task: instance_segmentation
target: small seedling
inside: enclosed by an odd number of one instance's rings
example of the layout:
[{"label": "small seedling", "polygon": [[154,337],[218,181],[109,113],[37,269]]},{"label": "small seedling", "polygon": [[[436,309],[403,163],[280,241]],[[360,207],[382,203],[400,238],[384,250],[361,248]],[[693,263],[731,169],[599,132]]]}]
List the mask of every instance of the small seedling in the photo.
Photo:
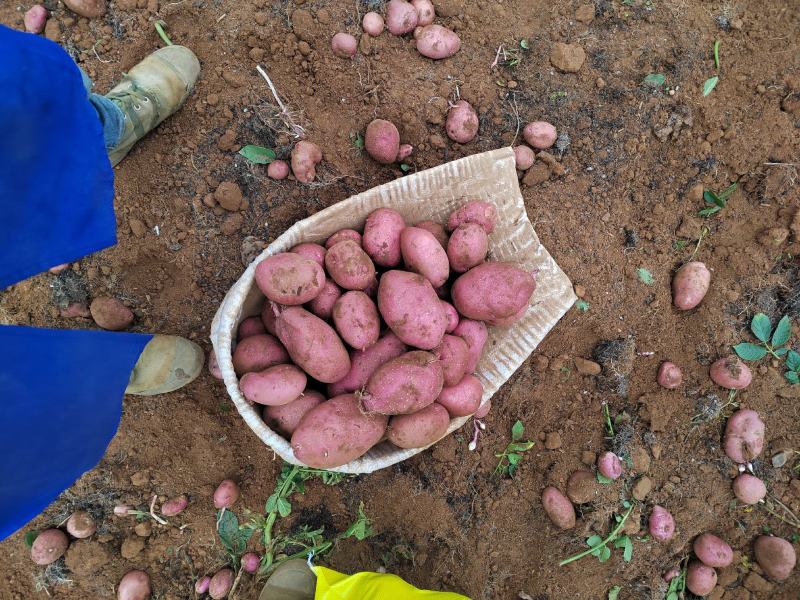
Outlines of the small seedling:
[{"label": "small seedling", "polygon": [[[785,315],[778,323],[773,331],[769,317],[763,313],[757,313],[751,321],[750,328],[753,334],[762,343],[758,344],[743,342],[733,347],[734,351],[743,361],[756,361],[762,359],[768,354],[775,358],[780,359],[788,353],[793,353],[791,364],[787,357],[787,366],[791,370],[787,373],[795,373],[800,365],[800,355],[785,346],[791,336],[791,324],[789,316]],[[787,374],[787,378],[794,383],[799,382],[794,380]]]},{"label": "small seedling", "polygon": [[698,215],[705,217],[711,216],[717,213],[721,210],[726,207],[729,198],[737,188],[737,183],[733,183],[723,191],[719,193],[709,190],[705,190],[703,194],[703,199],[708,206],[698,211]]},{"label": "small seedling", "polygon": [[559,566],[563,566],[589,555],[597,557],[600,562],[605,562],[610,559],[612,552],[610,544],[615,548],[623,549],[623,561],[628,562],[632,559],[633,549],[633,543],[631,538],[627,535],[619,535],[633,510],[634,504],[628,501],[623,501],[623,506],[626,510],[624,514],[620,515],[616,514],[613,515],[616,525],[606,538],[596,535],[587,538],[586,543],[589,548],[582,552],[560,561]]},{"label": "small seedling", "polygon": [[590,304],[586,301],[582,299],[580,299],[575,302],[575,305],[576,309],[583,313],[587,312],[590,308]]},{"label": "small seedling", "polygon": [[645,76],[642,83],[646,86],[654,88],[661,88],[664,84],[666,80],[666,76],[663,74],[657,74],[653,73]]},{"label": "small seedling", "polygon": [[704,82],[703,89],[703,97],[708,96],[715,88],[719,81],[719,77],[720,63],[719,56],[720,40],[715,40],[713,48],[713,55],[715,67],[717,71],[717,75],[710,77]]},{"label": "small seedling", "polygon": [[529,49],[529,45],[528,40],[524,39],[519,42],[519,48],[511,48],[507,49],[502,45],[499,53],[503,56],[503,60],[499,62],[504,66],[510,68],[518,66],[522,61],[524,56],[524,52]]},{"label": "small seedling", "polygon": [[496,453],[495,456],[500,459],[498,464],[492,475],[497,475],[501,474],[512,478],[519,464],[523,457],[523,453],[534,447],[535,443],[529,440],[522,441],[524,433],[524,424],[518,419],[512,427],[511,434],[512,440],[502,453]]},{"label": "small seedling", "polygon": [[239,150],[239,154],[245,157],[246,159],[255,164],[268,164],[276,159],[276,153],[271,149],[255,145],[246,145]]},{"label": "small seedling", "polygon": [[609,591],[607,596],[607,600],[617,600],[620,592],[621,590],[621,586],[613,586]]},{"label": "small seedling", "polygon": [[686,240],[676,240],[673,244],[673,249],[677,251],[679,251],[683,249],[688,245],[688,241]]},{"label": "small seedling", "polygon": [[401,163],[399,166],[402,172],[407,173],[411,170],[411,166],[405,163]]},{"label": "small seedling", "polygon": [[679,600],[685,597],[686,583],[686,568],[684,564],[679,574],[670,580],[666,595],[664,600]]},{"label": "small seedling", "polygon": [[637,269],[637,275],[640,281],[646,285],[650,286],[654,284],[654,279],[652,273],[647,269],[643,267]]},{"label": "small seedling", "polygon": [[721,42],[719,39],[716,39],[713,48],[713,54],[714,58],[715,68],[719,71],[720,67],[719,54],[719,49]]},{"label": "small seedling", "polygon": [[603,413],[605,421],[605,425],[607,433],[607,439],[611,439],[615,436],[615,432],[612,421],[608,404],[604,402],[603,407]]},{"label": "small seedling", "polygon": [[365,146],[364,138],[360,132],[350,133],[350,138],[353,148],[357,150],[359,153],[364,150]]},{"label": "small seedling", "polygon": [[154,26],[159,36],[166,45],[169,46],[173,45],[173,43],[165,31],[167,26],[165,22],[161,20],[157,20],[154,22]]}]

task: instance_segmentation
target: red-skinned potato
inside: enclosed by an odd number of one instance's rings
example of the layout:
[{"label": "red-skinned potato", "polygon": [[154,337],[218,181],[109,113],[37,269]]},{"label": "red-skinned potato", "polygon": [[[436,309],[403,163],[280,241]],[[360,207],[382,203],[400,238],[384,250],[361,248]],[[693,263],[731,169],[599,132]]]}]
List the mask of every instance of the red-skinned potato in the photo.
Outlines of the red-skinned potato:
[{"label": "red-skinned potato", "polygon": [[459,273],[463,273],[485,261],[489,243],[488,236],[482,226],[476,223],[464,223],[455,229],[449,239],[447,250],[447,255],[451,269]]},{"label": "red-skinned potato", "polygon": [[423,27],[429,25],[434,21],[435,15],[435,11],[433,3],[429,0],[411,0],[411,2],[418,14],[418,21],[417,26],[421,26]]},{"label": "red-skinned potato", "polygon": [[375,278],[376,274],[374,263],[357,242],[346,240],[333,245],[328,251],[325,258],[326,267],[329,275],[339,286],[347,290],[362,290],[368,287]]},{"label": "red-skinned potato", "polygon": [[132,570],[125,574],[119,583],[117,591],[117,600],[147,600],[151,594],[151,588],[150,577],[146,572],[139,570]]},{"label": "red-skinned potato", "polygon": [[444,380],[444,387],[450,387],[455,385],[461,380],[465,373],[465,365],[468,358],[468,349],[466,343],[462,338],[451,335],[444,335],[442,343],[433,350],[433,354],[438,358],[442,365]]},{"label": "red-skinned potato", "polygon": [[327,469],[343,465],[363,455],[384,436],[388,420],[388,416],[376,414],[364,414],[359,405],[359,401],[355,394],[348,394],[335,397],[311,409],[303,418],[291,437],[291,446],[296,458],[310,467]]},{"label": "red-skinned potato", "polygon": [[471,201],[455,211],[449,217],[447,227],[447,231],[453,231],[459,226],[464,223],[470,222],[479,224],[483,227],[487,234],[491,234],[496,224],[497,218],[497,211],[494,205],[490,203],[481,201]]},{"label": "red-skinned potato", "polygon": [[334,35],[331,41],[331,48],[335,56],[342,58],[352,58],[355,56],[358,44],[356,38],[348,33],[341,32]]},{"label": "red-skinned potato", "polygon": [[757,477],[745,473],[738,476],[734,479],[732,486],[734,494],[739,501],[747,505],[753,505],[764,499],[767,493],[766,487],[762,480]]},{"label": "red-skinned potato", "polygon": [[487,322],[491,325],[498,327],[507,327],[515,323],[524,317],[527,313],[529,306],[525,305],[516,313],[507,317],[495,319]]},{"label": "red-skinned potato", "polygon": [[461,44],[460,37],[453,31],[437,24],[424,26],[416,37],[416,46],[419,53],[424,56],[431,59],[438,60],[450,57],[454,55],[460,50]]},{"label": "red-skinned potato", "polygon": [[474,372],[480,359],[485,344],[488,339],[488,332],[486,326],[483,322],[469,319],[461,319],[453,334],[458,336],[466,341],[469,353],[467,362],[465,366],[467,374]]},{"label": "red-skinned potato", "polygon": [[412,4],[404,0],[390,0],[386,5],[386,24],[390,33],[394,35],[402,35],[413,31],[418,24],[419,16],[417,11]]},{"label": "red-skinned potato", "polygon": [[235,372],[240,376],[246,373],[260,371],[272,366],[289,362],[289,356],[286,350],[276,338],[266,333],[247,337],[238,343],[233,353],[232,360]]},{"label": "red-skinned potato", "polygon": [[460,314],[467,318],[489,322],[505,319],[514,316],[527,307],[536,287],[535,276],[511,263],[503,262],[491,262],[478,265],[456,279],[451,289],[452,302]]},{"label": "red-skinned potato", "polygon": [[543,491],[541,500],[544,509],[553,524],[560,529],[564,530],[573,528],[576,523],[576,516],[574,508],[569,499],[555,487],[549,486]]},{"label": "red-skinned potato", "polygon": [[377,37],[383,32],[385,24],[383,17],[378,12],[370,11],[363,16],[362,23],[362,27],[365,33],[373,37]]},{"label": "red-skinned potato", "polygon": [[362,242],[362,237],[360,233],[352,229],[341,229],[329,237],[326,241],[325,248],[329,249],[340,242],[349,240],[355,242],[360,246]]},{"label": "red-skinned potato", "polygon": [[754,541],[754,552],[756,560],[768,577],[777,581],[783,581],[789,577],[796,564],[796,553],[792,544],[786,540],[778,537],[762,535]]},{"label": "red-skinned potato", "polygon": [[721,358],[714,362],[709,369],[709,374],[713,382],[726,389],[737,390],[743,389],[749,386],[752,381],[752,374],[748,366],[735,355],[732,355],[727,357]]},{"label": "red-skinned potato", "polygon": [[161,514],[167,517],[172,517],[177,515],[187,508],[189,503],[188,498],[184,495],[182,495],[168,500],[161,506]]},{"label": "red-skinned potato", "polygon": [[655,505],[648,521],[649,532],[652,537],[660,541],[667,541],[673,537],[675,529],[675,524],[674,519],[670,512],[661,506]]},{"label": "red-skinned potato", "polygon": [[223,375],[219,366],[215,351],[214,352],[213,347],[209,353],[208,360],[208,369],[212,376],[220,380],[223,380]]},{"label": "red-skinned potato", "polygon": [[48,565],[59,559],[67,550],[69,543],[66,535],[63,531],[53,528],[42,531],[35,539],[32,544],[30,553],[32,561],[38,565]]},{"label": "red-skinned potato", "polygon": [[324,267],[324,261],[327,250],[324,246],[314,243],[302,243],[291,248],[290,252],[297,254],[304,258],[318,263],[322,267]]},{"label": "red-skinned potato", "polygon": [[295,365],[285,364],[279,364],[257,372],[248,372],[240,379],[239,386],[243,396],[249,401],[264,405],[270,405],[275,406],[287,404],[296,399],[305,389],[307,382],[307,375]]},{"label": "red-skinned potato", "polygon": [[265,327],[259,316],[254,317],[249,317],[243,320],[240,324],[237,331],[237,340],[241,340],[247,337],[266,333]]},{"label": "red-skinned potato", "polygon": [[749,462],[758,456],[763,450],[765,434],[765,425],[756,411],[748,409],[742,409],[733,414],[729,419],[726,425],[723,443],[725,454],[733,461],[741,464]]},{"label": "red-skinned potato", "polygon": [[263,419],[270,428],[285,436],[290,437],[299,424],[305,414],[313,408],[325,401],[325,397],[321,393],[311,390],[306,390],[304,393],[288,404],[277,406],[265,406],[262,415]]},{"label": "red-skinned potato", "polygon": [[215,574],[211,579],[208,592],[210,596],[213,600],[220,600],[226,597],[231,589],[235,578],[235,575],[232,569],[228,568],[223,568]]},{"label": "red-skinned potato", "polygon": [[66,523],[67,532],[72,536],[78,539],[84,539],[89,537],[95,533],[97,526],[93,518],[85,511],[76,511],[70,515]]},{"label": "red-skinned potato", "polygon": [[479,122],[477,114],[473,107],[469,103],[464,100],[458,100],[449,110],[445,125],[446,132],[449,138],[454,141],[462,144],[470,142],[477,135],[479,127]]},{"label": "red-skinned potato", "polygon": [[488,415],[491,409],[491,401],[490,399],[480,405],[480,406],[473,416],[476,419],[481,419]]},{"label": "red-skinned potato", "polygon": [[374,344],[378,339],[380,332],[380,319],[376,305],[368,295],[361,291],[350,291],[341,296],[334,306],[332,315],[336,330],[344,341],[352,347],[358,350],[362,350]]},{"label": "red-skinned potato", "polygon": [[371,376],[378,367],[392,359],[401,355],[407,351],[406,345],[392,332],[388,331],[374,344],[364,350],[355,351],[351,356],[351,368],[347,375],[339,381],[332,383],[328,386],[328,394],[332,397],[346,393],[354,392],[363,388]]},{"label": "red-skinned potato", "polygon": [[261,319],[267,332],[273,336],[277,336],[276,321],[280,311],[279,305],[268,300],[264,304],[261,313]]},{"label": "red-skinned potato", "polygon": [[530,147],[522,145],[514,147],[516,169],[523,171],[529,169],[535,163],[535,153]]},{"label": "red-skinned potato", "polygon": [[444,300],[441,300],[441,305],[447,316],[448,324],[446,329],[446,333],[451,333],[455,330],[458,325],[460,318],[458,313],[455,308],[448,302]]},{"label": "red-skinned potato", "polygon": [[483,386],[478,378],[471,374],[467,374],[457,383],[453,386],[443,388],[437,398],[437,402],[446,408],[451,417],[459,417],[471,415],[476,413],[480,405],[484,390]]},{"label": "red-skinned potato", "polygon": [[681,574],[681,570],[679,566],[674,566],[667,570],[662,577],[665,582],[669,582],[673,579]]},{"label": "red-skinned potato", "polygon": [[435,289],[441,286],[447,281],[449,275],[449,265],[448,256],[445,250],[431,233],[423,229],[412,227],[408,227],[402,230],[400,237],[400,243],[403,260],[408,270],[422,275],[427,278]]},{"label": "red-skinned potato", "polygon": [[289,164],[283,160],[274,160],[267,166],[267,173],[268,177],[274,180],[282,180],[289,176],[290,170]]},{"label": "red-skinned potato", "polygon": [[293,362],[313,378],[324,383],[330,383],[342,379],[350,370],[350,361],[349,356],[341,340],[332,327],[320,318],[299,307],[289,307],[282,312],[276,323],[278,337],[284,345]]},{"label": "red-skinned potato", "polygon": [[600,455],[597,461],[598,471],[605,477],[612,480],[617,480],[621,475],[623,470],[622,463],[618,456],[612,452],[605,452]]},{"label": "red-skinned potato", "polygon": [[536,121],[527,124],[523,130],[523,136],[526,142],[532,147],[541,150],[549,148],[556,142],[557,136],[556,128],[550,123],[542,121]]},{"label": "red-skinned potato", "polygon": [[414,149],[412,145],[408,144],[401,144],[399,148],[397,159],[398,161],[402,161],[412,155]]},{"label": "red-skinned potato", "polygon": [[322,159],[322,152],[316,144],[305,141],[301,141],[296,143],[291,152],[291,165],[295,178],[302,183],[311,183],[315,179],[316,173],[316,166]]},{"label": "red-skinned potato", "polygon": [[361,401],[366,411],[386,415],[409,414],[417,411],[433,403],[442,391],[443,383],[443,373],[441,364],[432,353],[423,351],[411,351],[387,362],[376,369],[367,383],[365,392],[361,397]]},{"label": "red-skinned potato", "polygon": [[682,382],[682,373],[679,367],[672,362],[666,361],[660,365],[657,376],[657,381],[659,385],[667,389],[676,389]]},{"label": "red-skinned potato", "polygon": [[382,164],[391,164],[396,161],[399,153],[400,143],[400,136],[396,127],[392,122],[382,119],[375,119],[368,124],[366,131],[364,142],[364,147],[367,152],[373,159]]},{"label": "red-skinned potato", "polygon": [[342,295],[342,291],[333,280],[327,278],[324,286],[318,295],[308,303],[308,309],[316,316],[324,320],[330,320],[335,305]]},{"label": "red-skinned potato", "polygon": [[713,567],[708,566],[697,560],[693,560],[688,565],[686,577],[686,585],[689,591],[698,596],[705,596],[711,593],[716,586],[717,580],[717,574]]},{"label": "red-skinned potato", "polygon": [[402,259],[400,240],[401,233],[406,227],[405,221],[401,214],[392,208],[378,208],[367,217],[362,238],[362,245],[364,250],[376,265],[383,267],[396,267]]},{"label": "red-skinned potato", "polygon": [[414,226],[418,228],[431,232],[443,248],[446,248],[448,244],[449,238],[448,234],[444,227],[441,224],[428,220],[417,222]]},{"label": "red-skinned potato", "polygon": [[308,260],[296,253],[286,252],[267,257],[258,264],[255,271],[255,279],[259,288],[269,300],[284,305],[298,305],[306,303],[315,297],[320,291],[325,281],[325,275],[321,266],[313,260]]},{"label": "red-skinned potato", "polygon": [[200,595],[205,594],[208,590],[210,585],[211,577],[209,576],[205,576],[195,582],[195,592]]},{"label": "red-skinned potato", "polygon": [[447,316],[442,308],[440,300],[429,280],[418,274],[396,270],[392,270],[383,274],[379,282],[378,297],[379,312],[392,331],[406,344],[423,349],[432,349],[440,344],[448,324]]},{"label": "red-skinned potato", "polygon": [[41,33],[44,30],[48,16],[48,10],[43,6],[39,5],[35,5],[27,10],[24,15],[24,27],[26,32],[37,34]]},{"label": "red-skinned potato", "polygon": [[260,565],[261,557],[254,552],[249,552],[242,555],[241,561],[242,569],[246,572],[252,574],[256,573]]},{"label": "red-skinned potato", "polygon": [[387,439],[395,445],[401,448],[421,448],[429,446],[441,438],[446,432],[450,422],[448,411],[442,406],[435,402],[411,414],[394,416],[390,419],[387,430]]},{"label": "red-skinned potato", "polygon": [[229,479],[226,479],[221,482],[213,494],[213,501],[215,508],[219,509],[226,508],[231,508],[239,498],[240,494],[239,486],[233,481]]},{"label": "red-skinned potato", "polygon": [[694,553],[701,562],[709,567],[722,568],[726,567],[731,564],[733,557],[733,552],[730,546],[720,538],[710,533],[704,533],[697,537],[693,544]]},{"label": "red-skinned potato", "polygon": [[683,310],[690,310],[700,304],[708,291],[710,284],[711,274],[703,262],[694,261],[685,264],[678,270],[673,278],[672,284],[673,302],[676,308]]}]

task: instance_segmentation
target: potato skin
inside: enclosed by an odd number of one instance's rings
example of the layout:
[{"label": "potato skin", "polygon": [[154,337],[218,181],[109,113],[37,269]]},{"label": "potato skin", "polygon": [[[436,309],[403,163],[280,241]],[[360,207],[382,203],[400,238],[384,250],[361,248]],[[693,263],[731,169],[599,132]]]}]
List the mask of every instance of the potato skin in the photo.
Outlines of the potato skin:
[{"label": "potato skin", "polygon": [[392,332],[388,331],[374,344],[364,350],[355,351],[351,355],[351,369],[342,379],[328,385],[328,394],[332,397],[362,389],[367,383],[370,377],[378,367],[392,359],[398,357],[407,351],[406,345]]},{"label": "potato skin", "polygon": [[417,10],[413,5],[404,0],[390,0],[386,5],[386,22],[389,32],[394,35],[402,35],[412,31],[418,26],[419,16]]},{"label": "potato skin", "polygon": [[375,278],[376,274],[375,267],[372,261],[357,243],[351,240],[346,240],[333,245],[328,251],[325,258],[326,267],[329,275],[340,287],[349,290],[362,290],[368,287]]},{"label": "potato skin", "polygon": [[523,130],[523,136],[526,142],[532,147],[541,150],[549,148],[556,142],[557,136],[556,128],[550,123],[542,121],[536,121],[527,124]]},{"label": "potato skin", "polygon": [[362,239],[362,247],[375,264],[384,267],[395,267],[400,264],[402,258],[400,240],[401,233],[406,226],[405,221],[401,214],[392,208],[379,208],[372,212],[367,218]]},{"label": "potato skin", "polygon": [[477,134],[479,129],[479,121],[478,116],[475,110],[469,103],[464,100],[458,100],[449,110],[446,120],[445,129],[448,137],[452,140],[459,143],[464,144],[473,140]]},{"label": "potato skin", "polygon": [[245,398],[249,401],[265,405],[282,405],[290,403],[298,397],[306,387],[307,377],[303,371],[294,365],[282,364],[270,367],[262,371],[246,373],[240,380],[239,386]]},{"label": "potato skin", "polygon": [[322,267],[324,267],[324,259],[327,251],[325,247],[319,244],[313,243],[301,243],[290,249],[290,252],[297,254],[304,258],[318,263]]},{"label": "potato skin", "polygon": [[763,449],[765,434],[765,425],[756,411],[748,409],[742,409],[733,414],[729,419],[726,425],[723,443],[725,454],[733,461],[742,464],[750,461],[759,456]]},{"label": "potato skin", "polygon": [[442,308],[441,303],[430,281],[418,274],[397,270],[392,270],[383,274],[379,282],[378,295],[378,306],[380,314],[393,332],[406,344],[427,350],[435,348],[441,341],[448,324],[447,316]]},{"label": "potato skin", "polygon": [[400,136],[396,126],[390,121],[383,119],[375,119],[368,124],[365,135],[364,144],[365,150],[373,159],[382,164],[391,164],[395,162],[399,153],[400,143]]},{"label": "potato skin", "polygon": [[460,317],[454,306],[445,300],[441,300],[441,304],[447,318],[448,324],[446,329],[446,333],[452,333],[456,328],[460,320]]},{"label": "potato skin", "polygon": [[291,167],[297,181],[304,183],[311,183],[315,179],[316,173],[316,166],[322,159],[322,152],[316,144],[306,141],[301,141],[296,143],[291,152]]},{"label": "potato skin", "polygon": [[569,499],[555,487],[550,486],[544,489],[541,499],[544,510],[554,525],[560,529],[565,530],[573,528],[576,523],[576,516],[574,508]]},{"label": "potato skin", "polygon": [[755,476],[744,473],[736,477],[733,482],[732,487],[734,494],[739,501],[747,505],[752,505],[756,504],[766,496],[767,490],[765,485],[762,480]]},{"label": "potato skin", "polygon": [[676,272],[672,282],[673,303],[675,307],[681,310],[689,310],[694,308],[700,304],[708,291],[710,285],[711,275],[705,264],[701,262],[694,261],[685,264]]},{"label": "potato skin", "polygon": [[661,364],[658,371],[657,378],[658,384],[666,389],[675,389],[679,387],[682,382],[682,373],[680,368],[672,362],[666,361]]},{"label": "potato skin", "polygon": [[268,177],[274,180],[282,180],[289,176],[290,170],[289,163],[283,160],[274,160],[267,166],[267,173]]},{"label": "potato skin", "polygon": [[528,305],[536,287],[535,277],[511,263],[499,262],[491,262],[479,265],[457,278],[451,289],[452,301],[459,313],[467,318],[490,322],[513,317]]},{"label": "potato skin", "polygon": [[787,579],[796,565],[796,553],[792,544],[784,539],[777,537],[762,535],[754,541],[754,552],[756,560],[767,576],[774,580],[779,581]]},{"label": "potato skin", "polygon": [[320,318],[300,307],[289,307],[282,312],[276,323],[277,333],[293,362],[313,378],[325,383],[337,381],[346,375],[350,369],[350,358],[342,342],[332,327]]},{"label": "potato skin", "polygon": [[416,46],[419,53],[424,56],[431,59],[438,60],[450,57],[454,55],[460,50],[461,44],[460,37],[453,31],[437,24],[424,26],[416,37]]},{"label": "potato skin", "polygon": [[622,463],[618,456],[612,452],[605,452],[600,455],[597,461],[598,471],[604,476],[610,479],[615,480],[621,476],[623,468],[622,467]]},{"label": "potato skin", "polygon": [[262,307],[261,316],[262,323],[263,323],[267,332],[268,333],[276,337],[276,331],[275,324],[280,310],[277,304],[267,300]]},{"label": "potato skin", "polygon": [[331,468],[343,465],[361,456],[383,437],[388,421],[388,416],[376,414],[365,414],[361,411],[357,397],[353,393],[335,397],[311,409],[303,418],[291,437],[291,445],[296,458],[307,465],[316,468]]},{"label": "potato skin", "polygon": [[324,320],[330,320],[335,305],[342,295],[342,291],[332,279],[327,279],[322,289],[318,295],[307,304],[308,309],[315,315]]},{"label": "potato skin", "polygon": [[124,575],[118,584],[117,595],[117,600],[149,600],[151,593],[151,585],[149,576],[146,572],[139,570],[132,570]]},{"label": "potato skin", "polygon": [[465,365],[466,373],[472,373],[476,370],[477,365],[480,360],[483,349],[488,338],[488,332],[486,326],[483,322],[469,319],[461,319],[453,334],[458,336],[466,341],[468,349],[468,359]]},{"label": "potato skin", "polygon": [[447,254],[431,232],[415,227],[407,227],[400,233],[400,244],[403,260],[408,270],[422,275],[427,278],[435,289],[441,286],[447,281],[449,275],[449,263]]},{"label": "potato skin", "polygon": [[464,223],[455,229],[449,239],[447,251],[450,266],[454,272],[463,273],[485,261],[489,243],[488,236],[482,226],[476,223]]},{"label": "potato skin", "polygon": [[179,514],[188,507],[189,501],[185,495],[182,495],[165,501],[161,508],[161,514],[167,517],[175,516]]},{"label": "potato skin", "polygon": [[728,544],[718,537],[709,533],[704,533],[697,537],[693,544],[693,550],[698,559],[704,564],[710,567],[721,568],[727,567],[733,561],[733,553],[731,548]]},{"label": "potato skin", "polygon": [[698,596],[706,596],[716,587],[717,579],[717,573],[712,567],[708,566],[697,560],[692,560],[687,567],[686,581],[686,585],[690,592]]},{"label": "potato skin", "polygon": [[366,393],[361,397],[365,411],[388,415],[407,414],[415,412],[433,403],[442,391],[443,383],[443,371],[440,363],[432,353],[423,351],[410,351],[381,365],[372,375],[366,386]]},{"label": "potato skin", "polygon": [[325,280],[325,275],[323,269],[318,263],[306,259],[295,253],[286,252],[267,257],[258,264],[255,271],[255,279],[259,288],[269,300],[285,305],[298,305],[306,303],[315,297],[320,291]]},{"label": "potato skin", "polygon": [[484,389],[482,384],[478,378],[471,374],[466,374],[458,383],[453,386],[443,388],[437,398],[437,402],[446,408],[451,417],[458,417],[472,415],[479,409],[483,394]]},{"label": "potato skin", "polygon": [[655,505],[649,518],[648,527],[649,532],[652,537],[660,541],[667,541],[673,537],[675,529],[675,522],[671,513],[661,506]]},{"label": "potato skin", "polygon": [[423,27],[432,23],[435,17],[435,10],[431,0],[411,0],[412,4],[418,13],[418,22],[417,26],[423,26]]},{"label": "potato skin", "polygon": [[465,367],[468,357],[468,350],[466,342],[460,337],[446,334],[443,338],[442,343],[433,350],[433,354],[438,358],[442,365],[444,380],[444,387],[450,387],[456,385],[466,373]]},{"label": "potato skin", "polygon": [[365,14],[362,20],[362,27],[365,33],[373,37],[377,37],[383,32],[385,24],[383,18],[379,13],[371,11]]},{"label": "potato skin", "polygon": [[72,536],[78,539],[84,539],[89,537],[95,533],[97,525],[88,512],[80,510],[71,514],[66,523],[67,532]]},{"label": "potato skin", "polygon": [[238,500],[240,495],[240,488],[235,482],[229,479],[224,479],[218,486],[213,495],[213,501],[215,508],[219,509],[232,507]]},{"label": "potato skin", "polygon": [[[351,229],[341,229],[333,234],[326,240],[325,245],[326,250],[331,248],[333,246],[342,241],[349,240],[353,241],[360,245],[362,241],[362,236],[358,231]],[[324,260],[323,265],[324,267]]]},{"label": "potato skin", "polygon": [[447,247],[449,239],[448,233],[442,225],[433,221],[427,220],[417,222],[414,226],[421,229],[424,229],[432,233],[443,248]]},{"label": "potato skin", "polygon": [[237,339],[241,340],[247,337],[267,333],[263,323],[259,317],[249,317],[240,322],[237,332]]},{"label": "potato skin", "polygon": [[220,600],[226,597],[229,591],[231,590],[235,576],[233,570],[229,568],[223,568],[211,577],[208,593],[213,600]]},{"label": "potato skin", "polygon": [[736,356],[732,355],[727,357],[721,358],[714,362],[709,369],[709,374],[713,382],[727,389],[741,390],[749,386],[752,380],[752,374],[748,366]]},{"label": "potato skin", "polygon": [[390,442],[401,448],[421,448],[429,446],[440,439],[445,433],[450,423],[450,419],[447,409],[435,402],[414,413],[394,416],[390,419],[387,430],[387,437]]},{"label": "potato skin", "polygon": [[339,32],[334,35],[331,41],[331,48],[335,56],[342,58],[353,58],[356,53],[358,43],[355,37],[347,33]]},{"label": "potato skin", "polygon": [[349,291],[340,297],[333,309],[332,315],[336,330],[344,341],[355,349],[362,350],[374,344],[378,339],[380,332],[380,318],[375,304],[363,291]]},{"label": "potato skin", "polygon": [[325,397],[319,392],[312,390],[306,390],[305,392],[290,403],[278,406],[265,406],[263,410],[262,417],[269,427],[275,431],[285,436],[290,437],[299,424],[305,414],[313,408],[325,401]]},{"label": "potato skin", "polygon": [[478,223],[483,227],[487,234],[491,234],[496,224],[497,216],[497,211],[494,205],[490,203],[481,201],[471,201],[455,211],[449,217],[447,227],[448,231],[453,231],[460,225],[467,222]]},{"label": "potato skin", "polygon": [[42,531],[35,539],[31,547],[30,553],[32,561],[38,565],[48,565],[59,559],[67,550],[69,543],[66,535],[63,531],[53,528]]},{"label": "potato skin", "polygon": [[235,372],[240,376],[246,373],[260,371],[272,366],[289,362],[289,356],[286,350],[276,338],[271,335],[265,333],[247,337],[238,343],[233,353],[232,360]]},{"label": "potato skin", "polygon": [[529,147],[524,145],[514,146],[515,162],[516,168],[521,171],[529,169],[535,163],[535,152]]}]

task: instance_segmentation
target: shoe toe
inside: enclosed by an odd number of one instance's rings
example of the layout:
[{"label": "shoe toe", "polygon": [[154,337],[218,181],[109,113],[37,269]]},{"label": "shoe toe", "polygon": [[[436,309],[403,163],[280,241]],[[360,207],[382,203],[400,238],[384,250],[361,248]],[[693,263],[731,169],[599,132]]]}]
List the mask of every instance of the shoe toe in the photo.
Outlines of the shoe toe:
[{"label": "shoe toe", "polygon": [[171,45],[158,50],[153,54],[170,65],[186,83],[187,90],[193,87],[199,76],[201,67],[197,56],[187,47],[176,45]]}]

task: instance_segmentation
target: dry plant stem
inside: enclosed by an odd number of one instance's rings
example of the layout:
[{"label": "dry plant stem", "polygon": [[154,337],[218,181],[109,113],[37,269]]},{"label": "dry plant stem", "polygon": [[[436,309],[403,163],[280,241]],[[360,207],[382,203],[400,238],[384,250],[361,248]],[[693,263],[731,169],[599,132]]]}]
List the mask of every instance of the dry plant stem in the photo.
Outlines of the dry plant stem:
[{"label": "dry plant stem", "polygon": [[777,512],[763,500],[758,503],[765,511],[787,524],[797,529],[800,529],[800,519],[784,504],[779,500],[773,496],[769,496],[769,500],[777,504],[785,511],[788,516],[782,515]]},{"label": "dry plant stem", "polygon": [[234,581],[228,594],[228,598],[231,600],[235,600],[235,593],[242,577],[244,570],[243,566],[240,566],[236,577]]},{"label": "dry plant stem", "polygon": [[265,79],[273,96],[281,110],[283,116],[291,127],[293,136],[298,139],[305,136],[305,131],[301,126],[296,124],[291,117],[288,109],[282,102],[274,85],[267,73],[260,65],[256,65],[256,69],[261,76]]}]

